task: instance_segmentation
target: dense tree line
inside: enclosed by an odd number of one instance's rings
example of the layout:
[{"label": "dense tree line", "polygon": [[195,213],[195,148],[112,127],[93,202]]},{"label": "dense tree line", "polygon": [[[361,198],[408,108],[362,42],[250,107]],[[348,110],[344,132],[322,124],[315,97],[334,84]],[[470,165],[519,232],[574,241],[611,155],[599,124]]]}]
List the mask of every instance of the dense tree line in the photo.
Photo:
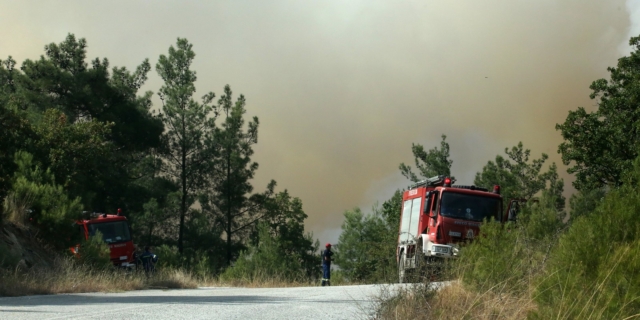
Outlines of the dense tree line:
[{"label": "dense tree line", "polygon": [[[594,319],[633,318],[640,314],[640,261],[638,253],[640,246],[640,163],[638,137],[640,120],[640,36],[629,40],[633,50],[630,55],[619,59],[616,67],[607,68],[611,78],[595,80],[591,85],[591,97],[599,106],[592,113],[580,108],[569,113],[564,123],[555,126],[565,140],[557,148],[570,174],[575,174],[574,186],[579,191],[572,195],[567,209],[563,195],[564,181],[558,177],[556,164],[545,166],[547,154],[535,159],[531,158],[531,152],[520,143],[488,163],[476,175],[474,184],[488,188],[495,184],[501,184],[503,199],[538,199],[526,203],[515,222],[486,221],[481,227],[482,236],[461,248],[460,257],[446,265],[447,276],[458,278],[466,289],[479,295],[470,310],[460,309],[460,317],[468,316],[473,308],[496,311],[496,302],[482,300],[483,296],[501,297],[501,304],[526,304],[532,319],[562,318],[573,319]],[[394,242],[387,251],[368,251],[362,241],[384,241],[378,210],[367,216],[356,210],[346,212],[339,250],[350,257],[344,263],[347,274],[355,280],[377,281],[369,272],[385,265],[384,257],[391,254],[396,239],[385,238]],[[443,135],[441,146],[427,151],[420,145],[412,145],[416,165],[423,177],[439,174],[450,175],[449,147]],[[400,164],[401,173],[414,182],[420,179],[408,166]],[[397,202],[394,214],[400,215],[400,206]],[[396,221],[387,228],[398,227]],[[426,299],[436,295],[432,292]]]},{"label": "dense tree line", "polygon": [[152,109],[152,92],[139,92],[152,69],[150,61],[145,59],[133,72],[123,67],[111,67],[107,58],[88,61],[86,54],[87,42],[70,34],[62,43],[46,45],[44,54],[37,60],[25,60],[19,68],[11,57],[0,61],[0,194],[2,221],[37,228],[40,238],[60,252],[80,240],[70,221],[80,218],[82,210],[113,213],[120,207],[132,223],[134,241],[140,245],[151,245],[168,254],[164,264],[192,268],[197,266],[205,272],[216,274],[229,267],[245,251],[259,255],[261,242],[283,243],[275,249],[279,259],[291,259],[311,277],[320,261],[316,254],[317,246],[304,231],[305,214],[300,199],[290,196],[287,191],[276,192],[273,180],[260,192],[255,192],[251,181],[259,165],[251,160],[254,146],[258,141],[258,117],[245,121],[247,100],[241,94],[235,100],[228,84],[218,100],[212,91],[196,100],[196,72],[190,68],[196,54],[187,39],[181,39],[157,60],[155,70],[163,81],[158,93],[162,106]]}]

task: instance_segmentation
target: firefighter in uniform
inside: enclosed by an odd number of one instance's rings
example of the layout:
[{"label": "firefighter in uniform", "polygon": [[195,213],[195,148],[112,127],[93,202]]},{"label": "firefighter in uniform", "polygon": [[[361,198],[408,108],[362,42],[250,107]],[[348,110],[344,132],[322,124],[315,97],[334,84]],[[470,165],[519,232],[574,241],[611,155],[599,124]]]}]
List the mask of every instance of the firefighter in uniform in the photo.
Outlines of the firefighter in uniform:
[{"label": "firefighter in uniform", "polygon": [[146,274],[149,275],[149,274],[154,272],[155,270],[155,264],[158,260],[158,257],[150,251],[150,247],[146,246],[144,251],[138,258],[143,267]]},{"label": "firefighter in uniform", "polygon": [[323,271],[322,286],[330,286],[330,274],[331,262],[333,253],[331,250],[331,244],[327,243],[325,247],[326,247],[322,254],[322,265]]}]

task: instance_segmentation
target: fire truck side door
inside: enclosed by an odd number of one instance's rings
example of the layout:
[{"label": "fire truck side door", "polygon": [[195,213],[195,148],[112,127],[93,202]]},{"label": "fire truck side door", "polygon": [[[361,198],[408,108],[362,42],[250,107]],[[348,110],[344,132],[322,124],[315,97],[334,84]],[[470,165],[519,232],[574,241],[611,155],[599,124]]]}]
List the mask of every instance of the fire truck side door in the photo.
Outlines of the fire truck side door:
[{"label": "fire truck side door", "polygon": [[434,190],[431,194],[429,203],[430,205],[429,212],[429,216],[431,219],[431,226],[435,227],[437,218],[438,204],[439,192]]},{"label": "fire truck side door", "polygon": [[435,219],[437,216],[438,208],[439,192],[433,192],[432,195],[431,203],[430,216]]}]

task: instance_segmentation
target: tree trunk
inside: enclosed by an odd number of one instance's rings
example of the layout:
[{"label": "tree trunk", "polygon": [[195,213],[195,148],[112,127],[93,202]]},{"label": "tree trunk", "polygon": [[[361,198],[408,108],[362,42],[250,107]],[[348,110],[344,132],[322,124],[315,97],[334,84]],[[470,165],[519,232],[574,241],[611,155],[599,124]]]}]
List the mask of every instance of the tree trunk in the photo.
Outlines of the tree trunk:
[{"label": "tree trunk", "polygon": [[229,151],[227,154],[227,177],[226,175],[227,183],[227,214],[226,212],[227,218],[227,231],[226,229],[227,237],[227,266],[230,266],[232,258],[231,249],[231,230],[232,226],[231,201],[230,178],[231,172],[230,168],[231,164],[230,165],[231,155]]},{"label": "tree trunk", "polygon": [[178,246],[179,253],[182,254],[183,252],[183,242],[184,224],[186,213],[187,190],[187,186],[186,167],[187,167],[186,160],[186,154],[187,152],[184,140],[185,134],[185,130],[184,115],[183,116],[182,126],[183,134],[183,144],[181,149],[182,153],[181,174],[182,193],[180,219],[179,231]]}]

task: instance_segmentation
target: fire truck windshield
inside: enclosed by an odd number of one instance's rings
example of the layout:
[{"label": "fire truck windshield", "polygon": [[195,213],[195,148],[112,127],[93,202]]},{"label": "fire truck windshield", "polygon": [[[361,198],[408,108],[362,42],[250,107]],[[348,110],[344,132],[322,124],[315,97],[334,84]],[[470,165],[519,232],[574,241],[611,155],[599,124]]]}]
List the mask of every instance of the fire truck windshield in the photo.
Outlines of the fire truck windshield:
[{"label": "fire truck windshield", "polygon": [[501,206],[501,199],[492,197],[451,192],[444,192],[442,196],[440,211],[441,214],[446,217],[477,221],[481,221],[486,218],[488,219],[492,217],[497,218],[500,216]]},{"label": "fire truck windshield", "polygon": [[98,230],[103,234],[103,240],[107,243],[113,243],[129,241],[131,239],[130,232],[128,225],[126,221],[115,221],[113,222],[109,222],[95,223],[87,224],[87,226],[90,236],[94,236]]}]

